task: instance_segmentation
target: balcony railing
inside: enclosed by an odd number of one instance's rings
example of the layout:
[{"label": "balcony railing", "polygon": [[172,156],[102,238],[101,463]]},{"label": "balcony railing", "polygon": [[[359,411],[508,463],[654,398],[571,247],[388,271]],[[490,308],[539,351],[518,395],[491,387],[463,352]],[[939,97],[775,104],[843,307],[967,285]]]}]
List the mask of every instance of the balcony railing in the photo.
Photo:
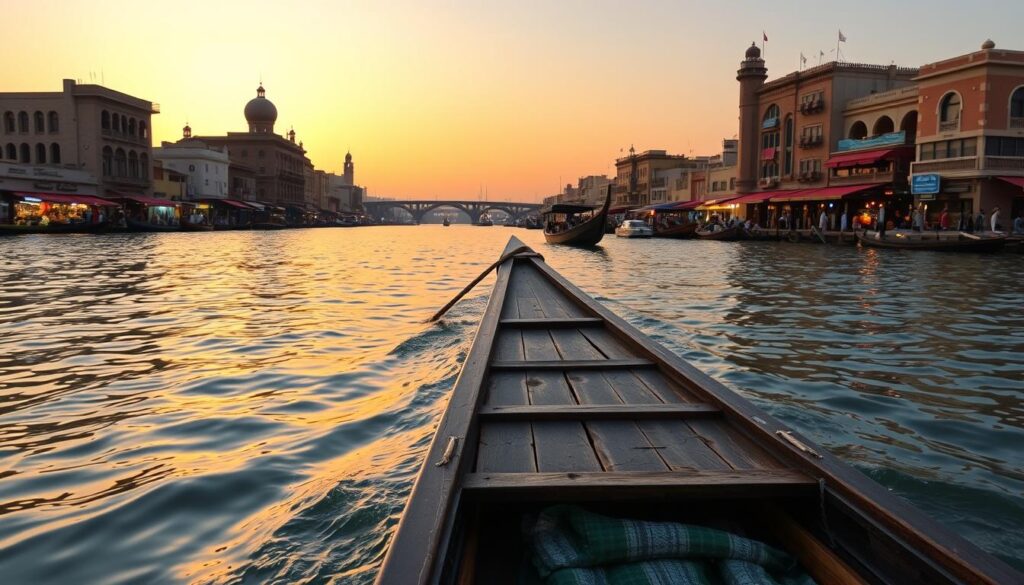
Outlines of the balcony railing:
[{"label": "balcony railing", "polygon": [[985,156],[983,162],[983,168],[991,170],[1024,170],[1024,157]]},{"label": "balcony railing", "polygon": [[1009,128],[1014,129],[1024,129],[1024,117],[1011,117],[1009,124]]},{"label": "balcony railing", "polygon": [[666,178],[656,178],[652,180],[651,185],[652,188],[663,188],[667,186]]},{"label": "balcony railing", "polygon": [[821,179],[822,176],[820,171],[805,171],[799,173],[795,175],[797,182],[815,182]]},{"label": "balcony railing", "polygon": [[975,170],[978,164],[978,157],[973,156],[971,157],[966,157],[928,161],[920,161],[912,163],[912,174],[928,173],[946,171]]},{"label": "balcony railing", "polygon": [[800,148],[810,148],[820,146],[823,142],[823,136],[801,136],[799,143]]},{"label": "balcony railing", "polygon": [[895,178],[895,172],[891,171],[880,171],[865,173],[860,173],[843,176],[831,176],[828,183],[832,186],[840,186],[870,183],[886,183],[893,182]]},{"label": "balcony railing", "polygon": [[957,119],[952,120],[948,121],[940,121],[939,126],[939,132],[946,132],[957,131],[960,125],[960,121],[958,117]]}]

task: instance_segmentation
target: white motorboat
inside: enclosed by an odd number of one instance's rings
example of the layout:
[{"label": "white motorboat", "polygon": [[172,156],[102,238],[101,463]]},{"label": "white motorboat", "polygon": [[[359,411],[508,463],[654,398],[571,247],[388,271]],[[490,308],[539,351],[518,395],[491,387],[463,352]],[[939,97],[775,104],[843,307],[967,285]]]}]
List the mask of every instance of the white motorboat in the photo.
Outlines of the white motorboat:
[{"label": "white motorboat", "polygon": [[653,229],[645,222],[641,220],[625,220],[621,225],[616,228],[615,233],[616,237],[635,238],[649,238],[653,236]]}]

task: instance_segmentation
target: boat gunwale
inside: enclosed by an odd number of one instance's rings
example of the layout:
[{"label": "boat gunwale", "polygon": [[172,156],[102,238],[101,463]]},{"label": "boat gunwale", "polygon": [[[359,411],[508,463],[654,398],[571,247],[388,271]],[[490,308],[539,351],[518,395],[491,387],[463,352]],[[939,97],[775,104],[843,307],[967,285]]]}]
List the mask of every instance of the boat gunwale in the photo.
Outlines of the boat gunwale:
[{"label": "boat gunwale", "polygon": [[[859,518],[872,524],[898,542],[909,543],[908,549],[942,573],[952,573],[961,582],[999,585],[1020,578],[1020,574],[1003,561],[979,548],[915,507],[909,502],[890,493],[887,489],[808,439],[653,340],[580,289],[540,259],[534,257],[527,259],[569,299],[605,320],[605,327],[654,362],[665,376],[721,410],[724,418],[731,421],[754,441],[775,456],[789,456],[788,467],[809,472],[824,483],[824,489]],[[818,447],[813,455],[780,438],[778,432],[785,432],[807,447]],[[929,534],[939,535],[941,539],[931,538]]]}]

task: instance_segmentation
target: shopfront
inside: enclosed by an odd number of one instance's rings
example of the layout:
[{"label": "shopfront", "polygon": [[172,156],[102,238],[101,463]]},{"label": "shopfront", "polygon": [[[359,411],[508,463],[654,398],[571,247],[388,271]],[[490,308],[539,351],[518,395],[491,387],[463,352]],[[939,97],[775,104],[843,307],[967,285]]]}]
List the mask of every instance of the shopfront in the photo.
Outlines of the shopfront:
[{"label": "shopfront", "polygon": [[117,207],[116,203],[88,195],[72,195],[38,192],[0,192],[0,225],[10,226],[18,228],[31,228],[24,231],[96,231],[104,226],[111,215],[110,210]]}]

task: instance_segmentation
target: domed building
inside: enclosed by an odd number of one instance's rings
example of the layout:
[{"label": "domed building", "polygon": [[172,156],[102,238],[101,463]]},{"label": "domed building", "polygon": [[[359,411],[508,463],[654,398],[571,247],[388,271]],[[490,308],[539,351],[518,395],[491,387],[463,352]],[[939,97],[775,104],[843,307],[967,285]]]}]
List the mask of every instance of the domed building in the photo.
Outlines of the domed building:
[{"label": "domed building", "polygon": [[306,188],[306,178],[312,166],[304,148],[296,142],[294,129],[286,137],[275,133],[274,128],[278,118],[277,106],[266,96],[266,90],[261,83],[256,91],[256,96],[248,101],[243,108],[243,114],[248,126],[248,132],[230,132],[224,136],[192,136],[182,140],[201,141],[211,146],[225,148],[230,156],[229,183],[228,198],[255,201],[285,208],[303,208],[317,203],[306,200],[311,190]]}]

